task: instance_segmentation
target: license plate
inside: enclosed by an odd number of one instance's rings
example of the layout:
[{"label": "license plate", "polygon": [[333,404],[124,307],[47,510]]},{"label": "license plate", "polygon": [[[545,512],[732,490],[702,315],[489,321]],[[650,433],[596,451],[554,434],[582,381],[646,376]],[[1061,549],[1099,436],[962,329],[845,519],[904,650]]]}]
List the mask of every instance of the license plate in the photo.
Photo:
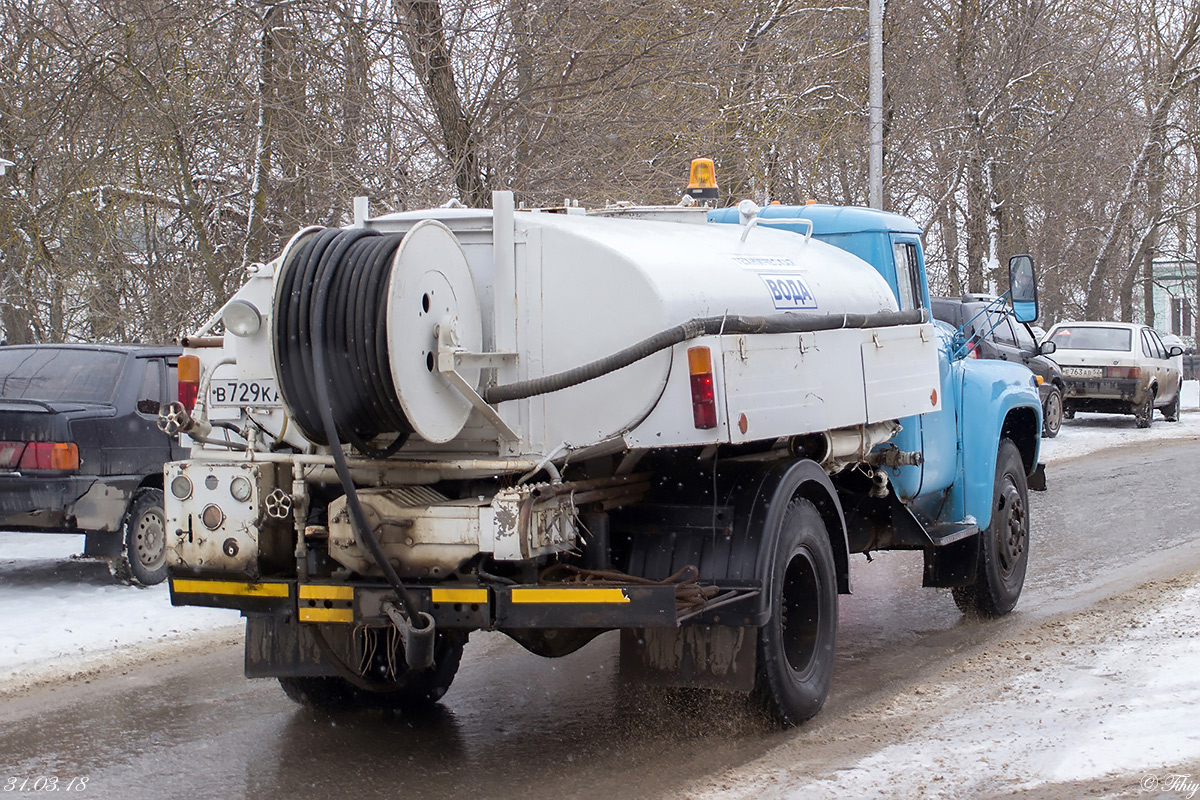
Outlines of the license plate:
[{"label": "license plate", "polygon": [[209,397],[209,406],[266,407],[277,407],[282,405],[274,378],[251,380],[215,379],[210,386]]},{"label": "license plate", "polygon": [[1065,376],[1071,377],[1088,378],[1096,378],[1103,377],[1103,368],[1095,367],[1063,367],[1062,370]]}]

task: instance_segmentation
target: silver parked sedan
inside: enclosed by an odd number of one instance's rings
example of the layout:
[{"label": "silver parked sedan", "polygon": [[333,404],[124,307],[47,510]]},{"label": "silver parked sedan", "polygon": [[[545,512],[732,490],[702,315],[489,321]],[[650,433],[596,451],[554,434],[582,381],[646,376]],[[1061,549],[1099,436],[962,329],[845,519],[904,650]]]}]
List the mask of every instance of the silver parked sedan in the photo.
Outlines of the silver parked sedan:
[{"label": "silver parked sedan", "polygon": [[1182,348],[1164,345],[1158,332],[1142,324],[1113,322],[1068,322],[1055,325],[1045,339],[1056,344],[1054,357],[1062,369],[1066,384],[1063,413],[1070,419],[1077,410],[1133,414],[1138,427],[1150,427],[1154,408],[1159,408],[1168,421],[1179,421],[1181,374],[1173,359],[1182,353]]}]

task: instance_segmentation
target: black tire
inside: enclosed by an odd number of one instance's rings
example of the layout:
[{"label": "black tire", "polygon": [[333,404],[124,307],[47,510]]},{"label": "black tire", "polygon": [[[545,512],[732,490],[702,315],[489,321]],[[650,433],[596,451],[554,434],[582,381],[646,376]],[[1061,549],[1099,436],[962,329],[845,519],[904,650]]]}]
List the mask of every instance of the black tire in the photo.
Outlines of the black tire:
[{"label": "black tire", "polygon": [[166,519],[164,509],[163,493],[160,489],[144,488],[135,492],[123,522],[123,537],[125,545],[125,557],[132,580],[144,586],[151,586],[162,582],[167,576],[166,551]]},{"label": "black tire", "polygon": [[[453,681],[459,667],[467,637],[463,635],[438,633],[435,648],[434,665],[427,670],[403,677],[400,688],[383,691],[372,691],[355,685],[346,679],[333,676],[307,677],[279,677],[279,682],[285,693],[291,700],[318,712],[331,713],[369,709],[391,711],[416,712],[430,707],[443,697]],[[403,654],[397,654],[398,663],[403,664]]]},{"label": "black tire", "polygon": [[1064,420],[1071,420],[1075,418],[1076,413],[1075,409],[1068,406],[1064,404],[1063,417]]},{"label": "black tire", "polygon": [[1011,440],[1002,439],[999,447],[994,485],[992,519],[987,529],[980,534],[976,581],[972,585],[953,589],[953,597],[961,611],[991,618],[1003,616],[1014,608],[1022,591],[1029,555],[1029,520],[1028,491],[1024,463],[1016,446]]},{"label": "black tire", "polygon": [[1061,390],[1055,385],[1048,395],[1043,405],[1043,424],[1042,437],[1047,438],[1053,438],[1057,436],[1060,430],[1064,417],[1063,399]]},{"label": "black tire", "polygon": [[1149,389],[1146,394],[1142,403],[1133,407],[1133,411],[1135,418],[1136,427],[1141,428],[1150,428],[1153,420],[1155,393],[1154,389]]},{"label": "black tire", "polygon": [[355,707],[353,687],[342,678],[318,676],[304,676],[302,677],[279,677],[278,682],[289,699],[312,710],[328,713],[353,709]]},{"label": "black tire", "polygon": [[833,666],[836,643],[838,603],[835,566],[831,544],[824,522],[810,500],[792,499],[784,516],[767,587],[770,597],[770,619],[758,632],[755,697],[768,716],[784,726],[796,725],[816,715],[827,698]]},{"label": "black tire", "polygon": [[1165,420],[1169,422],[1178,422],[1180,418],[1180,393],[1178,389],[1175,398],[1169,406],[1163,408],[1162,411]]}]

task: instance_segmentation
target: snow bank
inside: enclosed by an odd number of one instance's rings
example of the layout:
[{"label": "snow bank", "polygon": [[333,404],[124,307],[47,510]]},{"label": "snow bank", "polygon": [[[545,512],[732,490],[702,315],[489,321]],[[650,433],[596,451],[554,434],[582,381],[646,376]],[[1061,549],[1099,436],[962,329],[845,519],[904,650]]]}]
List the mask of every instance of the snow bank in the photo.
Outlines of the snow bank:
[{"label": "snow bank", "polygon": [[[731,770],[709,787],[698,787],[685,795],[690,800],[761,800],[844,800],[849,797],[887,797],[896,800],[1008,796],[1042,790],[1036,797],[1091,796],[1098,785],[1116,788],[1115,796],[1139,796],[1142,788],[1169,791],[1169,779],[1180,766],[1200,762],[1200,731],[1193,721],[1200,704],[1200,634],[1195,621],[1200,575],[1192,575],[1142,587],[994,646],[925,680],[918,686],[808,734],[802,729],[793,740],[756,762]],[[871,754],[854,761],[855,747],[827,747],[831,743],[863,740],[862,728],[875,729],[882,740]]]},{"label": "snow bank", "polygon": [[1058,437],[1052,439],[1043,439],[1040,458],[1045,464],[1080,456],[1103,449],[1130,444],[1181,438],[1200,438],[1200,414],[1194,412],[1200,410],[1200,381],[1185,381],[1181,394],[1182,412],[1178,423],[1166,422],[1160,412],[1156,412],[1150,429],[1137,429],[1133,416],[1087,413],[1078,413],[1074,419],[1064,421]]},{"label": "snow bank", "polygon": [[142,654],[148,646],[202,635],[232,635],[241,629],[237,611],[171,606],[166,583],[147,589],[115,583],[105,563],[75,557],[83,548],[84,536],[67,534],[28,534],[0,532],[0,641],[0,690],[48,676],[65,676],[90,670],[114,656]]}]

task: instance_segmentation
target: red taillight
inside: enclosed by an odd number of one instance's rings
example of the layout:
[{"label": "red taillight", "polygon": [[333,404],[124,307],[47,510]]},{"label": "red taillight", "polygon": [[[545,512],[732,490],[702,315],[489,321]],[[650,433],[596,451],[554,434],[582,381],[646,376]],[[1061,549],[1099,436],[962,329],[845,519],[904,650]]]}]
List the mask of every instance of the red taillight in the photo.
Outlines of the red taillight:
[{"label": "red taillight", "polygon": [[73,443],[31,442],[26,445],[18,463],[18,468],[23,471],[30,470],[73,471],[79,468],[78,447]]},{"label": "red taillight", "polygon": [[711,429],[717,427],[717,417],[711,359],[711,353],[708,347],[701,346],[688,349],[688,359],[693,409],[694,426],[698,429]]},{"label": "red taillight", "polygon": [[13,469],[17,467],[20,462],[21,456],[25,448],[25,442],[0,442],[0,469]]},{"label": "red taillight", "polygon": [[1113,366],[1106,368],[1106,377],[1116,379],[1139,379],[1141,376],[1141,367],[1121,367]]},{"label": "red taillight", "polygon": [[179,358],[177,371],[178,383],[177,398],[190,414],[193,411],[196,403],[200,378],[200,362],[197,356],[184,355]]}]

